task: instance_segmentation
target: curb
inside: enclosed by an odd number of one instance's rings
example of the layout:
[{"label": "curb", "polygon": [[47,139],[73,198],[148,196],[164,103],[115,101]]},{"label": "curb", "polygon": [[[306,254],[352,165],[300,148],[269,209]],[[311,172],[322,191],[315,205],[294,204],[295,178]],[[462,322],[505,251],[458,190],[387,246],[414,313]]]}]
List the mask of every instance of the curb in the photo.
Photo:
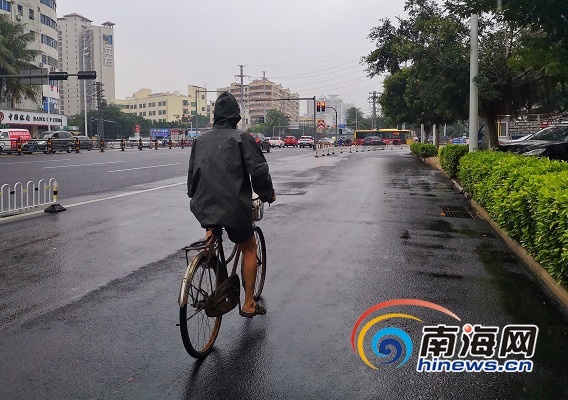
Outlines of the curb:
[{"label": "curb", "polygon": [[[476,202],[471,197],[461,186],[456,180],[450,179],[453,184],[456,188],[470,203],[475,210],[484,220],[488,221],[492,228],[507,245],[530,269],[534,275],[545,287],[549,291],[545,293],[556,302],[560,304],[564,308],[563,312],[568,315],[568,288],[560,284],[549,274],[547,270],[538,263],[517,241],[513,239],[494,222],[485,209]],[[433,166],[437,169],[433,164],[423,160],[428,164]],[[443,170],[439,170],[446,176],[448,176]]]},{"label": "curb", "polygon": [[540,265],[517,241],[509,237],[507,233],[500,228],[491,218],[485,209],[472,199],[470,199],[470,203],[483,219],[489,222],[492,227],[505,242],[514,252],[515,254],[525,262],[539,281],[549,290],[549,297],[552,297],[565,308],[568,309],[568,290],[560,284],[549,274],[547,270]]},{"label": "curb", "polygon": [[475,210],[484,220],[488,221],[492,228],[507,245],[529,267],[535,276],[549,291],[549,297],[551,297],[557,302],[564,307],[564,313],[568,315],[568,290],[554,279],[542,265],[530,255],[520,243],[513,239],[504,231],[497,224],[481,206],[474,200],[469,195],[453,178],[452,181],[454,185],[466,199],[468,199],[471,205]]}]

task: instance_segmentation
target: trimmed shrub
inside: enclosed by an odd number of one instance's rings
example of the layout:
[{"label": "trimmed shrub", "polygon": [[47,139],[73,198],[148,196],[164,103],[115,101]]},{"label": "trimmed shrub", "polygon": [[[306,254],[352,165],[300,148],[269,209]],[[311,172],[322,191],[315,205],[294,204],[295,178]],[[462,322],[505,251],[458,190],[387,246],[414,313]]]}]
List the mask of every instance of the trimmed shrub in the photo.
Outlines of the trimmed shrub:
[{"label": "trimmed shrub", "polygon": [[439,152],[440,164],[443,170],[452,178],[456,178],[458,173],[459,163],[460,158],[467,154],[469,151],[469,146],[467,145],[450,144],[440,148]]},{"label": "trimmed shrub", "polygon": [[416,143],[412,143],[410,146],[410,150],[417,156],[423,158],[437,156],[438,152],[438,149],[432,144]]},{"label": "trimmed shrub", "polygon": [[545,158],[531,157],[495,151],[482,151],[465,154],[459,161],[458,177],[465,190],[471,194],[472,198],[485,208],[493,220],[513,238],[520,242],[527,251],[559,282],[568,283],[568,162],[550,160]]}]

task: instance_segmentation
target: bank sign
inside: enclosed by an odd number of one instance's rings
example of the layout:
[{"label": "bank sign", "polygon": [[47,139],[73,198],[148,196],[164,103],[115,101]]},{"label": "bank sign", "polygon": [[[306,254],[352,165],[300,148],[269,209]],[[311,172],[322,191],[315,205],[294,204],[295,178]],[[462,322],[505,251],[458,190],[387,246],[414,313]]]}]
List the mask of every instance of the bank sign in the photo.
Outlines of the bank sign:
[{"label": "bank sign", "polygon": [[3,124],[11,126],[46,126],[50,125],[54,127],[67,125],[67,116],[58,114],[52,114],[37,112],[33,112],[13,110],[2,110],[0,112],[0,124]]}]

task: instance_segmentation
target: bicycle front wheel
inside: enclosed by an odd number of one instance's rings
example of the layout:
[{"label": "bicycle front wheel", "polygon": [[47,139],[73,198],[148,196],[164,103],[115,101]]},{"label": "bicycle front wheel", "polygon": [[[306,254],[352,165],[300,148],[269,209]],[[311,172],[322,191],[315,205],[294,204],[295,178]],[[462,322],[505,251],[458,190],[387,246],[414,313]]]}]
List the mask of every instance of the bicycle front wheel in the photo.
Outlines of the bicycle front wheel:
[{"label": "bicycle front wheel", "polygon": [[180,307],[180,327],[182,340],[185,348],[190,355],[196,358],[201,358],[206,356],[211,350],[219,332],[222,316],[208,317],[205,311],[205,302],[217,286],[216,272],[217,258],[214,256],[205,254],[205,252],[201,252],[191,262],[186,273],[184,284],[182,284],[182,296],[187,296],[187,300],[184,305]]},{"label": "bicycle front wheel", "polygon": [[256,250],[257,270],[254,293],[254,298],[256,302],[261,296],[264,285],[266,272],[266,247],[263,233],[259,226],[254,226],[254,232],[256,243]]}]

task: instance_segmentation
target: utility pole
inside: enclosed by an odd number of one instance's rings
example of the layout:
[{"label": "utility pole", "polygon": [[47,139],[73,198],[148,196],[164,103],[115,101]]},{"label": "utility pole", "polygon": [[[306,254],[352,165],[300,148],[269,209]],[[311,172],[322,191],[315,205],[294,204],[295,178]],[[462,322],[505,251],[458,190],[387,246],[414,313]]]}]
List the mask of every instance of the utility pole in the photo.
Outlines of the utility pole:
[{"label": "utility pole", "polygon": [[244,131],[245,123],[245,119],[246,115],[245,111],[244,94],[244,85],[243,78],[244,80],[244,75],[243,71],[244,65],[239,65],[240,69],[240,75],[237,75],[237,77],[240,77],[241,93],[241,114],[242,120],[241,118],[242,124],[241,126]]},{"label": "utility pole", "polygon": [[266,71],[262,71],[263,73],[263,99],[264,97],[263,104],[263,114],[264,122],[266,122]]},{"label": "utility pole", "polygon": [[471,42],[470,57],[470,93],[469,116],[469,151],[472,152],[478,150],[478,88],[475,80],[478,74],[478,14],[472,14],[471,19],[470,38]]},{"label": "utility pole", "polygon": [[376,103],[377,97],[377,93],[376,91],[372,91],[374,92],[370,93],[372,102],[372,130],[377,129],[376,119],[377,117]]},{"label": "utility pole", "polygon": [[102,112],[104,99],[103,92],[104,92],[103,88],[103,84],[100,82],[95,82],[95,86],[97,102],[98,113],[97,132],[98,138],[99,140],[104,139],[104,122],[102,116]]}]

